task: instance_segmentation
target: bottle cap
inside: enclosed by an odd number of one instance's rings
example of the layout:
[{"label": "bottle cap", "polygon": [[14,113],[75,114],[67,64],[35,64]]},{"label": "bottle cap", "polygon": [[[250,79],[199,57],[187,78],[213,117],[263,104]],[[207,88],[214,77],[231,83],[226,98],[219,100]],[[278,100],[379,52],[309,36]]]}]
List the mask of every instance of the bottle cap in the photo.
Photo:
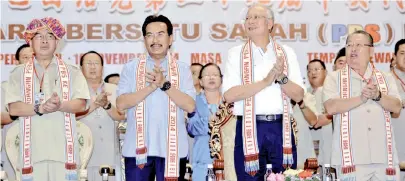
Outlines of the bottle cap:
[{"label": "bottle cap", "polygon": [[330,167],[330,164],[324,164],[324,167]]},{"label": "bottle cap", "polygon": [[267,169],[271,169],[272,168],[272,164],[267,164],[266,167]]},{"label": "bottle cap", "polygon": [[108,180],[108,174],[102,174],[102,180]]},{"label": "bottle cap", "polygon": [[213,168],[213,164],[209,164],[207,165],[208,169],[212,169]]}]

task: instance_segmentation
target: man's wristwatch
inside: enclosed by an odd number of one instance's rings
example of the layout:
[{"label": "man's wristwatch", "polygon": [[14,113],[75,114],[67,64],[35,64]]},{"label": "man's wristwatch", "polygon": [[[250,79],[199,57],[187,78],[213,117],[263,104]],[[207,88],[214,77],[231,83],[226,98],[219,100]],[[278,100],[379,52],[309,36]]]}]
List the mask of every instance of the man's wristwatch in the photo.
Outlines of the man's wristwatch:
[{"label": "man's wristwatch", "polygon": [[34,111],[37,115],[42,116],[43,114],[44,113],[40,113],[39,110],[40,104],[36,104],[34,107]]},{"label": "man's wristwatch", "polygon": [[188,113],[187,112],[187,117],[190,118],[194,117],[195,113],[196,114],[195,110],[194,112]]},{"label": "man's wristwatch", "polygon": [[275,83],[277,83],[281,85],[287,84],[288,80],[288,78],[289,77],[285,76],[280,79],[282,80],[276,80]]},{"label": "man's wristwatch", "polygon": [[301,107],[304,102],[302,99],[301,101],[297,103],[300,109],[305,109],[306,108],[305,104],[303,105],[305,106]]},{"label": "man's wristwatch", "polygon": [[381,91],[379,91],[379,96],[378,94],[377,98],[371,100],[378,102],[379,100],[380,102],[380,100],[382,96]]},{"label": "man's wristwatch", "polygon": [[162,87],[160,88],[162,91],[166,91],[170,89],[171,88],[171,84],[170,81],[165,81],[167,82],[164,82]]},{"label": "man's wristwatch", "polygon": [[110,101],[105,108],[104,106],[103,109],[107,110],[111,109],[112,106]]}]

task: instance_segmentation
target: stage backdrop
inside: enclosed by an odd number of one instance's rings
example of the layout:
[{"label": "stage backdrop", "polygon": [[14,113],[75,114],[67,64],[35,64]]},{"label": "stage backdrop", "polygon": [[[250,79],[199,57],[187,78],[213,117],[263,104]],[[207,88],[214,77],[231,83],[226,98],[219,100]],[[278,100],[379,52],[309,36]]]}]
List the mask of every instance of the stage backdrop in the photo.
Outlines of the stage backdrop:
[{"label": "stage backdrop", "polygon": [[335,1],[325,0],[285,0],[281,1],[269,0],[178,0],[174,1],[156,0],[133,1],[123,0],[71,0],[67,1],[55,0],[1,0],[1,29],[0,33],[1,41],[1,80],[6,80],[15,63],[15,51],[24,42],[22,34],[26,26],[32,18],[41,18],[47,16],[58,18],[65,26],[67,31],[58,53],[62,54],[63,59],[71,63],[78,64],[81,54],[90,50],[99,51],[104,57],[104,76],[113,73],[120,73],[124,64],[145,51],[141,27],[146,16],[153,14],[162,14],[168,17],[174,25],[174,44],[171,49],[178,54],[180,60],[189,63],[198,62],[204,64],[210,62],[220,64],[227,59],[227,53],[228,49],[241,43],[245,40],[243,27],[240,22],[243,17],[243,11],[248,5],[256,2],[271,6],[275,13],[276,25],[274,29],[274,36],[280,44],[286,44],[294,49],[298,57],[302,74],[306,78],[306,66],[308,61],[315,58],[321,59],[326,62],[330,71],[336,52],[344,45],[347,34],[360,29],[365,30],[373,36],[376,47],[374,59],[378,67],[387,71],[394,47],[394,43],[405,36],[405,0],[380,0],[376,1],[364,0]]}]

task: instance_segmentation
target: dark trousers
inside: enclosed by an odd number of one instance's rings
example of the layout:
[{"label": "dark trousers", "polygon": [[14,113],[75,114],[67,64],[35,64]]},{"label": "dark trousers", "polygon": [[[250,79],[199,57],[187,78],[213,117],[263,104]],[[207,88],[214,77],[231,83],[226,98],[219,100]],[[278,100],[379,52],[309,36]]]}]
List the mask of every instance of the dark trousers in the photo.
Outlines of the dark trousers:
[{"label": "dark trousers", "polygon": [[[263,181],[266,170],[266,164],[272,164],[272,171],[275,173],[279,173],[285,170],[282,165],[283,161],[283,151],[282,144],[283,146],[282,122],[282,118],[274,121],[268,121],[256,120],[257,133],[257,137],[259,152],[259,163],[260,169],[254,177],[245,172],[244,159],[242,129],[242,119],[238,116],[236,127],[235,145],[234,154],[234,158],[235,170],[237,175],[238,181]],[[293,147],[292,147],[294,162],[293,166],[290,168],[295,169],[297,165],[297,156],[294,136],[292,132],[292,137]]]},{"label": "dark trousers", "polygon": [[[141,169],[136,165],[136,161],[135,157],[125,157],[125,167],[126,181],[154,181],[156,175],[156,181],[164,181],[165,163],[165,158],[158,157],[154,157],[150,156],[152,157],[147,157],[147,162],[144,167],[145,168]],[[187,157],[180,159],[179,172],[179,177],[178,181],[183,181],[186,170],[186,165]]]}]

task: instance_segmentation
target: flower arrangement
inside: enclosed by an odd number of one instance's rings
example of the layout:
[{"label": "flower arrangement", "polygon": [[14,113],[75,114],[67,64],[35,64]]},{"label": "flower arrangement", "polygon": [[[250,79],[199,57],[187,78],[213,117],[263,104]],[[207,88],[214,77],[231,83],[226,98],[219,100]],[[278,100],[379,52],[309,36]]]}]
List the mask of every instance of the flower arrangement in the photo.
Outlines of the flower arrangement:
[{"label": "flower arrangement", "polygon": [[315,176],[311,171],[307,170],[303,170],[301,169],[299,170],[289,169],[284,172],[285,177],[285,181],[321,181],[320,176],[315,174]]},{"label": "flower arrangement", "polygon": [[305,170],[299,169],[301,170],[288,169],[282,174],[275,174],[273,173],[269,175],[266,179],[266,181],[321,181],[320,176],[315,174],[314,176],[311,171]]},{"label": "flower arrangement", "polygon": [[282,174],[278,174],[280,173],[276,174],[272,173],[266,178],[266,181],[283,181],[285,180],[285,176]]}]

